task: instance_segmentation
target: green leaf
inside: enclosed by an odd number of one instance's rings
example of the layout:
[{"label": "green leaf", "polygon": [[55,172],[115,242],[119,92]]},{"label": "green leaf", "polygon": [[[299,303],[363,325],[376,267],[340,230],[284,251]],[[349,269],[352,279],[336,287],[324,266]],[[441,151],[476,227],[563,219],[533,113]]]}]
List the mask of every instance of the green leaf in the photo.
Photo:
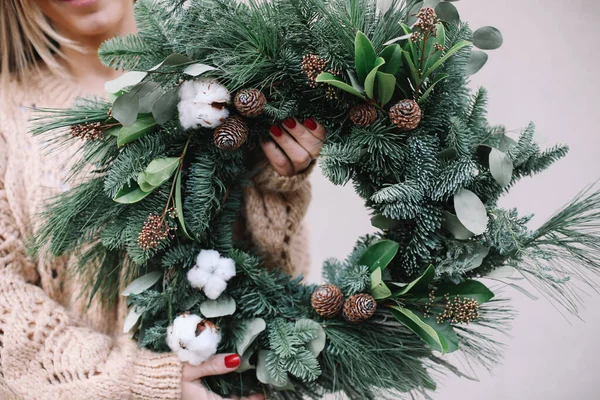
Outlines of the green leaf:
[{"label": "green leaf", "polygon": [[317,331],[317,336],[312,340],[306,344],[307,349],[316,357],[322,352],[325,347],[326,343],[326,333],[319,323]]},{"label": "green leaf", "polygon": [[137,183],[142,191],[146,192],[150,192],[157,188],[154,186],[150,184],[146,181],[147,177],[147,173],[145,171],[141,171],[137,178]]},{"label": "green leaf", "polygon": [[206,72],[213,70],[217,70],[217,68],[204,64],[197,63],[191,65],[187,67],[183,70],[183,73],[195,77],[203,74]]},{"label": "green leaf", "polygon": [[451,353],[459,349],[459,339],[452,325],[448,321],[442,324],[438,323],[436,317],[432,316],[425,318],[422,313],[416,313],[420,317],[429,325],[434,328],[442,340],[442,342],[445,346],[447,348],[446,353]]},{"label": "green leaf", "polygon": [[430,75],[446,61],[456,53],[463,48],[472,44],[471,42],[467,41],[461,41],[455,45],[449,50],[447,51],[445,55],[441,58],[429,68],[423,77],[423,79],[427,78]]},{"label": "green leaf", "polygon": [[182,55],[178,53],[173,53],[168,56],[160,63],[149,69],[149,71],[154,71],[158,69],[163,66],[174,66],[181,65],[193,62],[193,60],[186,56]]},{"label": "green leaf", "polygon": [[347,73],[351,82],[352,87],[357,91],[360,93],[362,93],[364,92],[364,88],[358,81],[355,75],[352,71],[347,71]]},{"label": "green leaf", "polygon": [[109,136],[118,137],[118,133],[121,128],[122,127],[116,126],[114,126],[105,131],[105,136]]},{"label": "green leaf", "polygon": [[266,324],[263,318],[256,318],[246,322],[245,331],[244,335],[241,339],[236,346],[238,354],[244,354],[245,352],[258,336],[258,335],[266,329]]},{"label": "green leaf", "polygon": [[160,158],[152,160],[145,170],[146,180],[149,184],[155,187],[159,186],[171,177],[180,164],[181,160],[179,157],[170,157],[166,158]]},{"label": "green leaf", "polygon": [[234,371],[237,373],[242,373],[252,369],[256,369],[256,366],[250,364],[250,359],[254,353],[253,351],[248,351],[241,355],[241,359],[240,366]]},{"label": "green leaf", "polygon": [[364,99],[364,95],[351,86],[342,81],[337,77],[330,73],[324,72],[316,77],[316,82],[326,83],[339,88],[347,92]]},{"label": "green leaf", "polygon": [[[411,58],[411,61],[416,60],[418,60],[418,56],[415,44],[412,40],[408,40],[406,45],[408,48],[409,53],[409,57],[407,58]],[[403,23],[400,24],[406,36],[407,35],[411,35],[412,37],[412,32],[411,28],[407,25]]]},{"label": "green leaf", "polygon": [[411,39],[412,34],[405,34],[405,35],[394,38],[384,43],[384,45],[388,46],[394,44],[399,41]]},{"label": "green leaf", "polygon": [[399,249],[399,243],[389,240],[381,240],[368,247],[366,251],[362,255],[359,260],[359,264],[368,266],[372,272],[379,268],[383,271],[386,268],[396,255]]},{"label": "green leaf", "polygon": [[470,76],[475,74],[481,70],[488,60],[488,54],[482,51],[477,50],[473,50],[470,58],[468,63],[466,67],[466,73]]},{"label": "green leaf", "polygon": [[287,375],[284,380],[282,379],[277,379],[270,374],[267,365],[267,359],[275,357],[273,352],[268,350],[259,350],[258,357],[256,369],[256,374],[257,378],[261,383],[278,387],[286,386],[288,382]]},{"label": "green leaf", "polygon": [[395,318],[423,340],[427,344],[434,349],[441,352],[443,354],[447,352],[448,348],[448,344],[446,340],[442,339],[440,334],[432,327],[425,322],[409,309],[398,306],[391,306],[391,313]]},{"label": "green leaf", "polygon": [[189,239],[194,240],[188,232],[186,228],[184,217],[184,212],[182,198],[182,188],[181,179],[182,173],[180,169],[177,174],[176,180],[175,193],[175,206],[177,214],[177,217],[183,232]]},{"label": "green leaf", "polygon": [[442,48],[445,48],[445,37],[446,39],[445,28],[441,22],[436,25],[437,31],[437,36],[431,39],[427,46],[427,50],[425,55],[427,58],[425,65],[425,70],[438,61],[442,57],[443,51],[435,50],[435,44],[442,46]]},{"label": "green leaf", "polygon": [[152,108],[154,104],[164,93],[163,89],[158,83],[151,81],[147,81],[140,86],[138,90],[139,100],[139,112],[144,114],[151,113]]},{"label": "green leaf", "polygon": [[132,328],[134,327],[141,317],[144,311],[143,309],[139,309],[137,306],[133,305],[130,310],[124,321],[123,332],[124,333],[129,333]]},{"label": "green leaf", "polygon": [[449,294],[451,299],[457,296],[462,299],[464,298],[473,299],[480,304],[490,301],[494,296],[494,294],[487,286],[480,282],[475,280],[466,280],[458,285],[450,284],[437,289],[436,297],[442,297],[447,294]]},{"label": "green leaf", "polygon": [[398,293],[394,293],[394,297],[402,296],[408,294],[422,294],[427,292],[430,284],[435,277],[435,272],[434,268],[431,264],[423,274],[405,286]]},{"label": "green leaf", "polygon": [[376,75],[377,85],[377,100],[380,105],[385,106],[393,97],[396,86],[396,80],[395,76],[385,72],[378,71]]},{"label": "green leaf", "polygon": [[228,296],[224,295],[215,300],[209,300],[205,301],[200,304],[200,310],[202,314],[205,318],[214,318],[231,315],[235,312],[236,308],[236,304],[235,300]]},{"label": "green leaf", "polygon": [[120,129],[117,138],[117,145],[121,146],[127,143],[134,141],[150,132],[154,131],[157,127],[156,121],[150,116],[142,116],[130,126],[125,126]]},{"label": "green leaf", "polygon": [[439,76],[430,84],[428,88],[423,94],[418,101],[418,104],[423,104],[428,98],[437,84],[449,77],[449,75],[445,74]]},{"label": "green leaf", "polygon": [[497,49],[502,46],[503,42],[503,37],[501,33],[497,28],[489,26],[484,27],[480,28],[473,33],[473,44],[477,47],[482,50],[493,50]]},{"label": "green leaf", "polygon": [[391,290],[386,286],[382,279],[382,269],[378,268],[371,272],[371,284],[370,288],[371,294],[375,300],[379,300],[387,298],[391,296],[392,294]]},{"label": "green leaf", "polygon": [[499,149],[492,148],[489,157],[489,166],[491,174],[501,187],[507,187],[510,183],[512,179],[513,169],[513,165],[512,161],[508,158],[506,154],[498,150]]},{"label": "green leaf", "polygon": [[385,217],[382,215],[377,215],[371,218],[371,224],[375,227],[384,230],[388,230],[396,228],[400,225],[400,221],[398,220],[392,219]]},{"label": "green leaf", "polygon": [[418,71],[409,53],[405,51],[404,50],[403,54],[410,73],[415,87],[420,87],[421,83],[422,83],[419,72]]},{"label": "green leaf", "polygon": [[365,82],[368,74],[374,68],[377,56],[374,48],[371,42],[364,33],[358,31],[355,38],[355,61],[357,76],[360,82]]},{"label": "green leaf", "polygon": [[466,189],[462,189],[454,195],[454,207],[458,218],[463,225],[470,231],[476,235],[483,234],[487,228],[488,220],[487,212],[485,206],[477,196],[472,192]]},{"label": "green leaf", "polygon": [[112,201],[123,204],[132,204],[140,201],[150,194],[150,192],[145,192],[139,187],[137,183],[130,183],[129,185],[125,185],[123,188],[118,191]]},{"label": "green leaf", "polygon": [[177,109],[177,105],[179,100],[178,91],[178,87],[176,87],[166,92],[159,98],[155,102],[152,107],[152,114],[154,118],[158,124],[163,125],[175,116]]},{"label": "green leaf", "polygon": [[398,73],[402,64],[402,48],[397,44],[387,46],[381,53],[380,56],[385,60],[385,64],[378,70],[388,74],[394,75]]},{"label": "green leaf", "polygon": [[147,72],[139,71],[132,71],[125,73],[118,78],[106,82],[104,87],[105,91],[111,94],[115,94],[127,87],[136,85],[144,79],[148,74]]},{"label": "green leaf", "polygon": [[112,116],[125,127],[129,127],[135,123],[138,116],[140,105],[140,100],[138,90],[131,90],[118,97],[113,104],[112,109]]},{"label": "green leaf", "polygon": [[460,221],[457,216],[447,211],[443,211],[444,219],[442,223],[442,227],[447,230],[453,235],[455,239],[460,240],[465,240],[470,238],[475,235],[465,227]]},{"label": "green leaf", "polygon": [[139,294],[152,287],[162,277],[162,273],[158,271],[153,271],[134,280],[122,291],[121,296],[128,296],[132,294]]},{"label": "green leaf", "polygon": [[435,11],[438,17],[441,20],[448,23],[456,23],[460,21],[460,16],[458,11],[454,5],[450,3],[446,2],[442,2],[435,7]]},{"label": "green leaf", "polygon": [[517,144],[517,142],[505,134],[502,134],[502,135],[499,141],[499,150],[506,153],[507,152]]},{"label": "green leaf", "polygon": [[370,71],[365,80],[365,92],[369,98],[373,99],[374,97],[375,77],[376,79],[377,72],[380,67],[385,64],[385,60],[381,57],[378,57],[372,70]]}]

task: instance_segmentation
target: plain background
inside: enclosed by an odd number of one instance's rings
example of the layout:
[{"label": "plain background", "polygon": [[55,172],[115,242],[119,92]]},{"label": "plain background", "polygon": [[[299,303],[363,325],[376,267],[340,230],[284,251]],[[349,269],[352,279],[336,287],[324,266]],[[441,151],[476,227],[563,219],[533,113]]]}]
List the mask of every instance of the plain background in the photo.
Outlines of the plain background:
[{"label": "plain background", "polygon": [[[533,120],[537,125],[538,135],[536,139],[544,148],[557,143],[568,143],[571,148],[570,154],[547,171],[531,179],[524,179],[500,202],[503,207],[518,207],[522,214],[537,214],[530,227],[535,228],[584,187],[600,178],[598,97],[600,93],[598,66],[598,40],[600,36],[600,1],[592,0],[464,0],[454,3],[460,11],[462,20],[468,21],[473,29],[490,24],[500,29],[505,39],[502,49],[491,52],[488,64],[472,80],[472,87],[485,86],[489,91],[489,119],[492,124],[503,124],[516,133]],[[457,399],[466,400],[484,399],[499,400],[585,400],[600,399],[600,342],[600,295],[588,290],[580,315],[582,320],[574,318],[565,319],[544,300],[533,301],[517,292],[507,291],[519,312],[511,333],[514,338],[506,338],[507,348],[503,364],[495,368],[492,376],[486,371],[477,371],[479,383],[451,376],[442,381],[433,397],[437,400]],[[357,237],[372,230],[367,212],[351,187],[335,187],[317,172],[313,176],[314,198],[307,218],[313,267],[310,280],[318,283],[323,260],[329,257],[346,258]]]}]

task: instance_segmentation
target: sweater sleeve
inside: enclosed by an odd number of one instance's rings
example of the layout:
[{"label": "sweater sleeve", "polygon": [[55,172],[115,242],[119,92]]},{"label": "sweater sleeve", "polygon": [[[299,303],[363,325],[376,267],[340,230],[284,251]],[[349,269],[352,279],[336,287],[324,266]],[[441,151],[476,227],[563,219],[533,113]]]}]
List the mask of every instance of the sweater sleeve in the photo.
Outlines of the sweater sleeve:
[{"label": "sweater sleeve", "polygon": [[36,281],[32,273],[28,275],[24,271],[35,270],[33,263],[27,256],[19,228],[8,202],[5,180],[9,156],[5,140],[0,132],[0,399],[64,399],[68,400],[95,399],[180,399],[181,364],[173,353],[160,354],[137,348],[135,343],[127,337],[115,339],[87,328],[74,319],[66,310],[55,302],[39,287],[28,282]]},{"label": "sweater sleeve", "polygon": [[308,178],[314,167],[314,162],[304,171],[292,177],[285,177],[278,174],[266,160],[259,165],[259,171],[254,178],[255,185],[245,188],[245,197],[244,216],[246,235],[255,246],[269,268],[278,268],[292,275],[306,274],[309,266],[308,246],[303,221],[311,199],[311,186]]}]

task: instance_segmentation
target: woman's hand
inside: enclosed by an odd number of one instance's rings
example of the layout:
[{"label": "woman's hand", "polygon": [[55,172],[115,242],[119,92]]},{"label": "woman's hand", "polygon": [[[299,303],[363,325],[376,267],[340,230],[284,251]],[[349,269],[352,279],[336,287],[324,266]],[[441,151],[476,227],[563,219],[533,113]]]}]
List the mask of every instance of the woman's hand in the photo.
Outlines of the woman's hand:
[{"label": "woman's hand", "polygon": [[[226,374],[234,371],[239,367],[241,360],[237,354],[217,354],[198,366],[193,366],[187,363],[183,363],[182,386],[182,400],[223,400],[223,398],[206,389],[198,380],[207,376],[213,376]],[[263,394],[255,394],[243,399],[250,400],[264,400]]]},{"label": "woman's hand", "polygon": [[312,119],[308,118],[302,124],[294,118],[285,119],[281,127],[274,125],[269,128],[274,141],[265,142],[262,146],[265,154],[267,158],[277,172],[283,176],[293,176],[301,172],[307,168],[313,160],[319,156],[326,134],[324,127]]}]

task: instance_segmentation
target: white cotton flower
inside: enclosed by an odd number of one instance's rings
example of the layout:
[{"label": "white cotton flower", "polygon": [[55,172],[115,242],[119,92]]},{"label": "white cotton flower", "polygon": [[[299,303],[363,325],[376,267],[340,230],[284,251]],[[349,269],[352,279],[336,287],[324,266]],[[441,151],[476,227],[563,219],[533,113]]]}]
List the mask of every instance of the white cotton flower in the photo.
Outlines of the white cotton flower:
[{"label": "white cotton flower", "polygon": [[231,95],[227,88],[212,78],[186,81],[181,84],[179,91],[179,96],[180,100],[178,104],[179,117],[181,126],[185,129],[189,129],[201,127],[210,128],[214,128],[221,124],[229,115],[229,111],[224,105],[231,103]]},{"label": "white cotton flower", "polygon": [[210,299],[215,300],[223,293],[227,286],[227,281],[236,275],[235,263],[232,259],[221,257],[217,251],[213,250],[202,250],[197,257],[195,266],[188,271],[187,277],[192,287],[203,290],[206,296]]},{"label": "white cotton flower", "polygon": [[217,352],[217,348],[221,339],[221,335],[218,329],[210,322],[203,319],[197,315],[189,314],[184,314],[177,317],[167,331],[167,343],[171,349],[178,357],[183,362],[187,362],[193,365],[198,365],[205,361]]}]

